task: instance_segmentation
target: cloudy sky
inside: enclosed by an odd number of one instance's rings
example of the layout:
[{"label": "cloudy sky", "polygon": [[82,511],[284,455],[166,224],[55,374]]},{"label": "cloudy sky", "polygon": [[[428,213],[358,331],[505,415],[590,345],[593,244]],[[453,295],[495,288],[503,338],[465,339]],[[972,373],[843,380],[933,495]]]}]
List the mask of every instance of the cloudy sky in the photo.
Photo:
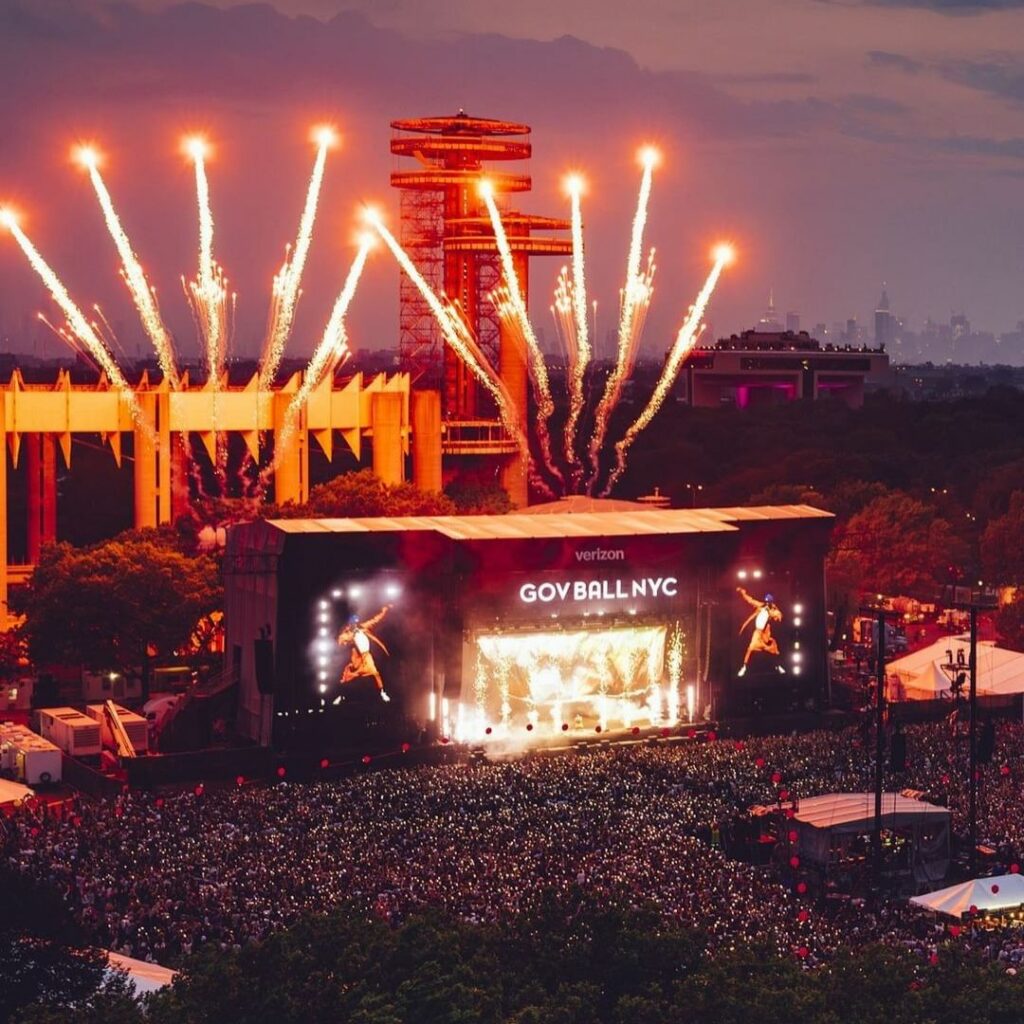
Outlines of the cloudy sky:
[{"label": "cloudy sky", "polygon": [[[883,281],[910,326],[964,309],[975,324],[999,332],[1024,319],[1024,1],[1010,0],[517,0],[281,0],[257,6],[208,1],[176,5],[154,0],[0,0],[0,198],[21,210],[26,229],[83,304],[101,302],[129,347],[140,337],[116,274],[116,259],[85,178],[67,158],[75,140],[97,141],[107,155],[106,178],[128,229],[159,290],[166,317],[189,350],[197,351],[178,276],[194,272],[196,230],[191,172],[177,150],[181,133],[201,128],[217,144],[210,171],[217,228],[215,252],[239,290],[238,351],[256,352],[266,319],[269,280],[294,232],[313,153],[306,135],[312,122],[331,120],[344,134],[344,146],[331,157],[294,348],[306,352],[325,321],[351,255],[356,209],[368,199],[397,214],[397,197],[387,187],[389,119],[457,111],[525,121],[534,127],[534,191],[521,205],[538,213],[565,213],[559,180],[568,168],[582,169],[591,183],[585,206],[592,293],[609,313],[617,301],[637,180],[635,147],[656,140],[667,157],[656,181],[648,240],[658,248],[659,271],[647,345],[661,350],[702,279],[711,245],[722,236],[737,243],[741,259],[719,289],[710,316],[717,334],[739,329],[756,320],[772,287],[779,306],[800,311],[805,324],[871,314]],[[388,256],[376,255],[349,320],[354,346],[389,347],[397,340],[397,274]],[[0,239],[0,324],[9,335],[44,302],[41,291],[10,240]],[[537,321],[543,324],[557,265],[549,261],[532,273]]]}]

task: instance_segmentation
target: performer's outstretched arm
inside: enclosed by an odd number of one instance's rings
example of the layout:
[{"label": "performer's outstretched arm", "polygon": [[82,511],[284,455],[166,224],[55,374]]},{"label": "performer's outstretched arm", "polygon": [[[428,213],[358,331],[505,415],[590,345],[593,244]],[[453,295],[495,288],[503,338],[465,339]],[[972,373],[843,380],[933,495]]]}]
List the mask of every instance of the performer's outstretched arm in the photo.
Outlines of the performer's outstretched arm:
[{"label": "performer's outstretched arm", "polygon": [[738,586],[736,589],[738,594],[751,606],[755,608],[760,608],[763,602],[757,600],[749,595],[747,591],[742,587]]},{"label": "performer's outstretched arm", "polygon": [[392,606],[389,604],[384,606],[378,614],[360,623],[360,628],[365,632],[374,628],[385,616]]}]

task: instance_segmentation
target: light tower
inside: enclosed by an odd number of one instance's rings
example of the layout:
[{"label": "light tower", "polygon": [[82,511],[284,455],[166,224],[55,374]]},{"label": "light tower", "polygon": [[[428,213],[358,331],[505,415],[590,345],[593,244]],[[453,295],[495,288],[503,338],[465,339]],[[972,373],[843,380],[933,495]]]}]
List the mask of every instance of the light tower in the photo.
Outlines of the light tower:
[{"label": "light tower", "polygon": [[[522,423],[527,423],[528,380],[525,351],[505,332],[489,295],[501,278],[497,248],[486,207],[479,193],[479,182],[486,176],[498,198],[531,189],[530,175],[490,165],[529,160],[531,148],[528,125],[469,116],[463,110],[453,116],[392,121],[391,151],[395,156],[417,160],[417,167],[403,166],[391,173],[391,185],[401,191],[401,243],[435,292],[458,304],[469,328],[500,374],[515,403]],[[400,286],[400,353],[403,369],[410,371],[415,387],[440,392],[444,455],[501,457],[503,481],[515,505],[527,503],[526,468],[462,359],[446,348],[436,321],[412,282],[402,275]],[[564,232],[571,226],[565,219],[542,218],[505,209],[502,216],[524,297],[528,296],[528,260],[533,255],[571,255],[571,239],[552,235],[536,236],[533,231]]]}]

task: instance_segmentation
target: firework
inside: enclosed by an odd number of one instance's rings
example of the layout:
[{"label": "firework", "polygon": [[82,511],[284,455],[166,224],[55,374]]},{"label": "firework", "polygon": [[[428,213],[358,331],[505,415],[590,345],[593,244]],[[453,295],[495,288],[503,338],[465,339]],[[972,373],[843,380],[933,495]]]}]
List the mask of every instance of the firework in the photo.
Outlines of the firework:
[{"label": "firework", "polygon": [[47,263],[21,228],[13,211],[0,208],[0,225],[11,233],[33,269],[41,279],[65,317],[69,334],[84,347],[105,373],[112,385],[119,390],[129,405],[133,416],[138,423],[144,423],[139,405],[121,370],[95,328],[73,300],[61,280]]},{"label": "firework", "polygon": [[595,412],[595,424],[589,448],[591,472],[587,485],[588,492],[593,489],[599,470],[599,455],[604,443],[611,415],[620,398],[623,384],[631,373],[650,301],[654,271],[654,249],[649,253],[646,271],[641,271],[643,239],[653,181],[653,172],[660,159],[660,154],[652,147],[646,147],[639,152],[643,169],[628,253],[625,285],[620,295],[620,312],[616,364],[606,382],[604,391]]},{"label": "firework", "polygon": [[584,402],[584,380],[591,353],[588,332],[587,301],[585,279],[584,244],[581,207],[582,179],[574,174],[567,183],[571,204],[572,254],[572,285],[571,294],[575,325],[574,357],[569,363],[569,411],[565,426],[564,439],[565,456],[570,467],[573,484],[577,483],[583,471],[575,450],[576,433]]},{"label": "firework", "polygon": [[512,308],[517,315],[529,358],[529,363],[537,401],[536,430],[542,458],[547,469],[562,484],[565,480],[553,461],[547,425],[554,408],[545,360],[528,315],[507,237],[494,197],[493,185],[485,179],[478,188],[488,210],[492,225]]},{"label": "firework", "polygon": [[383,223],[378,212],[372,208],[367,208],[364,214],[366,221],[377,232],[410,280],[414,283],[431,310],[447,342],[494,399],[505,429],[515,441],[528,466],[530,462],[529,445],[513,401],[507,389],[477,344],[456,307],[438,298],[408,255]]},{"label": "firework", "polygon": [[111,197],[99,169],[100,155],[90,147],[81,147],[76,153],[76,159],[88,173],[102,212],[106,226],[120,257],[123,277],[139,315],[142,325],[154,348],[163,374],[173,389],[180,385],[174,358],[173,342],[170,333],[163,322],[158,308],[155,291],[149,283],[116,211]]},{"label": "firework", "polygon": [[318,147],[294,246],[287,250],[285,260],[273,281],[271,310],[260,370],[260,388],[267,388],[272,385],[292,330],[302,277],[311,243],[328,151],[338,143],[337,133],[329,127],[324,126],[314,130],[313,139]]},{"label": "firework", "polygon": [[333,370],[348,354],[345,319],[370,252],[376,242],[374,236],[366,232],[360,239],[359,246],[341,291],[336,301],[320,342],[317,346],[304,373],[302,384],[291,400],[286,410],[282,430],[283,439],[278,442],[277,448],[283,452],[287,447],[287,440],[294,431],[302,408],[325,373]]},{"label": "firework", "polygon": [[188,282],[186,292],[192,304],[194,315],[204,341],[210,382],[215,391],[219,386],[219,378],[223,365],[229,335],[228,318],[228,282],[221,267],[213,259],[213,245],[214,227],[205,163],[209,146],[201,137],[193,137],[185,141],[185,150],[194,163],[199,227],[198,273],[196,279]]},{"label": "firework", "polygon": [[627,430],[623,438],[615,444],[616,464],[601,495],[607,497],[625,469],[627,452],[637,437],[649,424],[659,410],[676,378],[683,361],[692,349],[698,335],[701,321],[715,287],[724,267],[733,261],[735,254],[731,246],[721,245],[714,250],[714,264],[696,300],[678,333],[672,349],[647,405],[637,419]]}]

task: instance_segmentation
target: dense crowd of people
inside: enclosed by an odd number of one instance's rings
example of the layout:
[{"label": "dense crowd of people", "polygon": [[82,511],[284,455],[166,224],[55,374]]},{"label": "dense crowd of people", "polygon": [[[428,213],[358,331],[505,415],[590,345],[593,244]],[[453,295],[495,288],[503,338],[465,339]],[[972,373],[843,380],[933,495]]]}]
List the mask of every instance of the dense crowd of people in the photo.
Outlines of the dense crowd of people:
[{"label": "dense crowd of people", "polygon": [[[758,939],[814,965],[844,946],[877,940],[911,948],[930,958],[944,941],[967,944],[1015,969],[1024,957],[1024,941],[1015,930],[951,929],[894,898],[866,902],[810,885],[784,861],[758,866],[743,857],[749,806],[871,787],[872,762],[869,738],[855,729],[780,737],[615,747],[586,754],[364,772],[343,780],[159,793],[127,791],[113,801],[86,803],[62,818],[25,808],[11,822],[3,855],[18,871],[59,888],[98,943],[129,955],[172,965],[206,942],[235,948],[287,925],[302,914],[344,904],[393,922],[422,907],[441,906],[470,921],[496,921],[556,897],[558,906],[651,904],[706,933],[709,950],[733,948]],[[995,758],[982,768],[979,834],[996,850],[991,870],[1015,870],[1024,839],[1024,727],[1000,725]],[[957,834],[966,831],[966,743],[944,723],[909,728],[907,770],[889,781],[890,788],[914,787],[950,805]]]}]

